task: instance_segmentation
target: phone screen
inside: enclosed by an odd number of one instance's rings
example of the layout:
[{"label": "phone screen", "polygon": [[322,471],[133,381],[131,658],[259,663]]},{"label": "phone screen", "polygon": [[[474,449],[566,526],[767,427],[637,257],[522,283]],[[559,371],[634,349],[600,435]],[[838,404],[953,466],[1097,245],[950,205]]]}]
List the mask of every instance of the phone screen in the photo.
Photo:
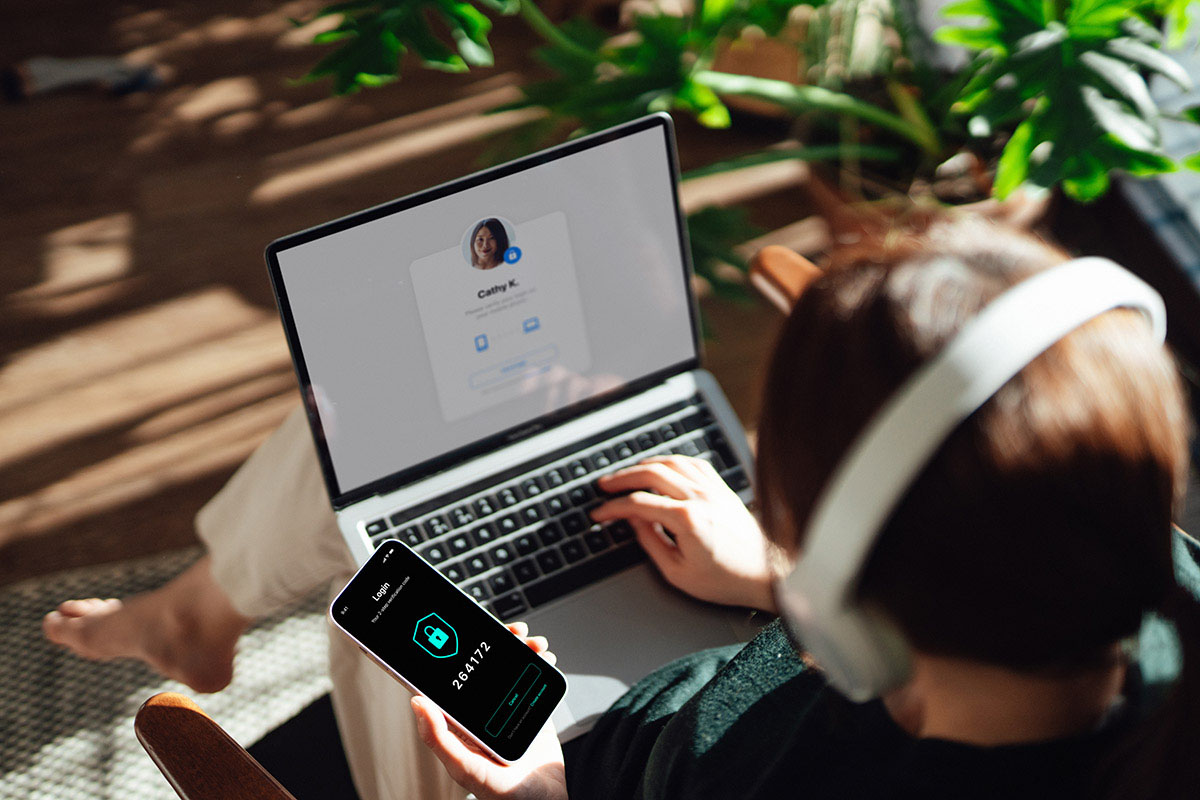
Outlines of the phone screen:
[{"label": "phone screen", "polygon": [[438,706],[489,749],[509,762],[523,754],[567,691],[565,677],[509,631],[501,623],[406,546],[398,541],[384,541],[331,605],[330,613],[334,623]]}]

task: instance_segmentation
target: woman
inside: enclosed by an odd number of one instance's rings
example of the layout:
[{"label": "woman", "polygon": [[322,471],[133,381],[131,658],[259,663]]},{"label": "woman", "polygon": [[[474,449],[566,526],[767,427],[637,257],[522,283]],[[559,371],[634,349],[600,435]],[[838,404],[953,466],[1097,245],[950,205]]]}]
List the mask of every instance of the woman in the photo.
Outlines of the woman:
[{"label": "woman", "polygon": [[[913,663],[910,680],[875,701],[857,705],[837,694],[773,622],[744,649],[708,651],[674,663],[638,684],[603,717],[565,767],[554,735],[547,729],[528,757],[509,767],[492,763],[451,735],[441,714],[419,697],[412,700],[421,735],[455,780],[481,797],[1057,797],[1194,797],[1200,788],[1198,705],[1200,607],[1173,575],[1171,515],[1185,476],[1187,423],[1182,393],[1172,362],[1135,311],[1106,312],[1078,328],[1036,358],[948,437],[890,517],[860,575],[856,601],[885,615],[906,639]],[[757,454],[762,530],[706,463],[671,456],[623,470],[600,483],[610,493],[630,492],[596,509],[596,520],[629,518],[646,550],[669,582],[702,599],[775,611],[774,580],[788,562],[805,554],[800,536],[827,481],[856,436],[896,389],[997,295],[1067,256],[1023,235],[969,222],[847,254],[802,294],[781,336],[767,378]],[[1168,699],[1157,698],[1129,646],[1151,611],[1171,617],[1183,643],[1183,671]],[[1188,552],[1177,542],[1182,581],[1196,581],[1195,552]]]},{"label": "woman", "polygon": [[495,218],[489,218],[478,223],[471,235],[471,263],[476,269],[486,270],[494,268],[500,265],[509,246],[508,236],[503,224]]}]

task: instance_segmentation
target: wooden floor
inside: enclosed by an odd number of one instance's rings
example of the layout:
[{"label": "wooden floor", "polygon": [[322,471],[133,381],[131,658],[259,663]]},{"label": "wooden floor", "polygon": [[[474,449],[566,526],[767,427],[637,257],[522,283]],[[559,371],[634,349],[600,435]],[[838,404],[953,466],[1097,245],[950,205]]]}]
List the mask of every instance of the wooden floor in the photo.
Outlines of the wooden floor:
[{"label": "wooden floor", "polygon": [[[0,40],[5,61],[34,56],[136,53],[173,69],[172,82],[157,92],[116,99],[88,92],[43,96],[0,112],[0,585],[30,575],[172,549],[193,542],[192,515],[298,400],[261,253],[272,238],[453,178],[479,167],[486,139],[521,121],[519,114],[484,116],[483,111],[515,96],[515,86],[532,74],[529,33],[515,24],[498,25],[496,68],[465,76],[414,70],[398,85],[345,98],[332,98],[327,84],[295,84],[319,54],[288,21],[316,7],[312,2],[241,1],[100,3],[64,0],[23,6]],[[704,301],[713,335],[706,357],[746,421],[753,425],[762,362],[780,318],[759,301],[743,306]],[[741,126],[738,133],[704,131],[686,123],[679,130],[684,168],[767,144],[780,134],[770,126]],[[760,223],[777,227],[801,215],[786,175],[755,202]]]}]

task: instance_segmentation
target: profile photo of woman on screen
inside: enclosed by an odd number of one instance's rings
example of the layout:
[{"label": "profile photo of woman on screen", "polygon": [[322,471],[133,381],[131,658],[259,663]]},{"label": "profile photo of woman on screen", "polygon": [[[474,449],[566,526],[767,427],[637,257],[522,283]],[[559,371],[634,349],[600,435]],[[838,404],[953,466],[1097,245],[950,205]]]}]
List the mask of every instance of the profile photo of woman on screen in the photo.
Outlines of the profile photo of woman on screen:
[{"label": "profile photo of woman on screen", "polygon": [[504,261],[504,255],[509,247],[509,238],[504,225],[497,218],[488,218],[477,224],[470,238],[470,255],[471,265],[477,269],[485,270],[494,268],[501,265]]}]

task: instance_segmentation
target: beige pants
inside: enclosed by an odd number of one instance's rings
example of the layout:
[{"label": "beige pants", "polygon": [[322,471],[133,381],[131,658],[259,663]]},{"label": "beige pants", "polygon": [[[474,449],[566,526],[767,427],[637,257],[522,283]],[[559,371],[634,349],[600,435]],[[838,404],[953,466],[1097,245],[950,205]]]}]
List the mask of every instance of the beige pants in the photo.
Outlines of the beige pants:
[{"label": "beige pants", "polygon": [[[250,618],[267,615],[323,586],[333,594],[354,574],[355,564],[336,526],[303,409],[298,407],[196,516],[197,532],[211,554],[213,574],[238,610]],[[362,655],[354,645],[331,629],[329,653],[333,703],[354,782],[362,800],[463,798],[466,792],[451,781],[442,766],[418,738],[407,690]]]}]

